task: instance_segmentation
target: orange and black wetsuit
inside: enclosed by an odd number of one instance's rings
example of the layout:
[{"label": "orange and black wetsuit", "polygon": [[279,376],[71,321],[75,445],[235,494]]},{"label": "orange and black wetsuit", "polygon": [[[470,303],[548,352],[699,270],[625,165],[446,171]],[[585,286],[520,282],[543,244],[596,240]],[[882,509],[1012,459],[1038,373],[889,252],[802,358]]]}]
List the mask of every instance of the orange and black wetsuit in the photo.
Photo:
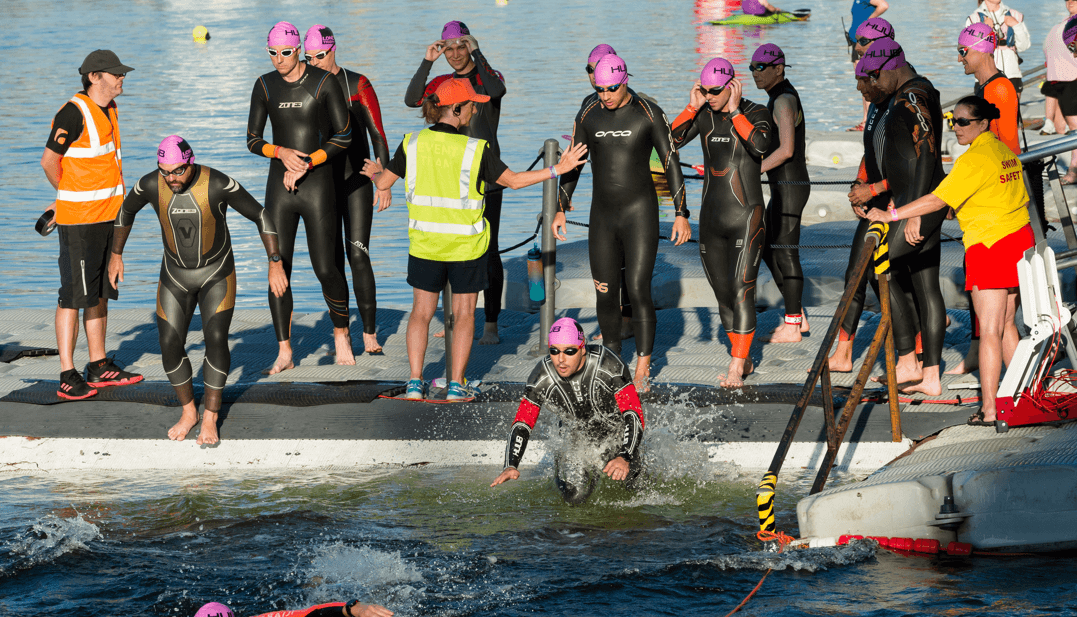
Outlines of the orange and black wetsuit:
[{"label": "orange and black wetsuit", "polygon": [[[277,234],[266,210],[235,180],[217,170],[201,165],[192,165],[195,169],[189,186],[175,194],[157,171],[144,175],[123,201],[115,222],[113,252],[121,255],[137,213],[149,203],[156,211],[161,227],[164,252],[158,289],[156,312],[163,366],[182,403],[193,400],[193,368],[185,350],[187,334],[196,306],[200,311],[206,348],[203,369],[205,387],[218,392],[223,389],[230,369],[228,334],[236,297],[236,272],[226,213],[228,206],[256,223],[268,256],[278,253]],[[207,401],[207,410],[216,411]]]},{"label": "orange and black wetsuit", "polygon": [[[299,219],[303,220],[312,267],[321,285],[334,328],[348,327],[349,293],[344,271],[343,233],[337,207],[332,165],[324,164],[330,159],[344,153],[352,143],[353,129],[344,96],[329,72],[304,64],[304,73],[296,82],[287,82],[276,70],[261,76],[254,85],[247,130],[247,147],[251,152],[271,159],[266,191],[266,208],[277,230],[283,266],[290,280]],[[300,181],[294,193],[287,191],[283,183],[285,167],[281,160],[273,157],[276,146],[291,148],[309,155],[314,166]],[[278,341],[289,340],[293,302],[291,285],[281,298],[267,294]],[[274,142],[270,144],[262,137],[267,120],[271,122]]]},{"label": "orange and black wetsuit", "polygon": [[[375,157],[385,164],[389,162],[389,153],[378,98],[369,80],[363,75],[342,68],[334,75],[343,91],[349,107],[353,138],[350,146],[344,154],[332,159],[337,199],[337,209],[343,218],[343,228],[346,252],[352,274],[354,295],[365,333],[375,333],[376,309],[376,285],[369,253],[373,210],[373,188],[371,180],[360,173],[366,159]],[[367,134],[373,149],[373,157],[367,143]]]},{"label": "orange and black wetsuit", "polygon": [[704,181],[699,227],[699,250],[705,273],[718,301],[722,324],[731,341],[733,357],[746,359],[756,327],[755,295],[757,275],[765,238],[764,205],[761,182],[761,163],[771,144],[773,129],[772,114],[764,107],[744,98],[734,114],[713,111],[708,104],[698,111],[688,106],[673,123],[673,136],[676,147],[681,148],[699,135],[704,157]]},{"label": "orange and black wetsuit", "polygon": [[275,611],[258,615],[254,617],[342,617],[345,603],[341,602],[336,602],[312,606],[304,609]]}]

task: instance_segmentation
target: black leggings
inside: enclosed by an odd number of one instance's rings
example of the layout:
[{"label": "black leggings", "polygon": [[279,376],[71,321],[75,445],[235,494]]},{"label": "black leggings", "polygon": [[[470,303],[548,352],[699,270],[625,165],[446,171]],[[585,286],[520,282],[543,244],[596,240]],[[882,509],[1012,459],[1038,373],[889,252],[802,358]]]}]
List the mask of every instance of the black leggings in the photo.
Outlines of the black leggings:
[{"label": "black leggings", "polygon": [[[704,271],[718,301],[721,321],[726,332],[744,335],[754,334],[756,323],[755,299],[758,270],[766,232],[763,223],[764,207],[759,205],[737,214],[728,209],[723,213],[717,206],[701,209],[699,249]],[[704,210],[709,210],[710,214],[705,216]]]},{"label": "black leggings", "polygon": [[502,260],[499,253],[498,234],[499,233],[503,191],[499,190],[487,193],[485,200],[484,217],[490,225],[490,236],[487,254],[487,265],[488,287],[483,291],[485,323],[496,323],[502,309],[501,302],[504,285],[504,270]]},{"label": "black leggings", "polygon": [[804,278],[799,256],[799,249],[772,249],[771,245],[799,245],[802,213],[810,195],[810,185],[773,185],[772,190],[772,197],[766,211],[765,227],[766,231],[766,244],[762,253],[762,257],[782,294],[787,315],[799,315],[803,314],[802,301]]},{"label": "black leggings", "polygon": [[373,334],[376,329],[376,284],[369,253],[373,208],[373,190],[372,183],[366,182],[353,187],[349,186],[342,203],[337,204],[342,216],[346,253],[352,274],[354,294],[364,333]]},{"label": "black leggings", "polygon": [[[228,345],[228,334],[234,308],[236,292],[236,275],[233,255],[230,250],[225,258],[200,268],[190,269],[171,264],[168,257],[163,260],[157,295],[157,321],[163,365],[170,382],[176,390],[182,405],[193,400],[193,368],[185,350],[187,334],[196,305],[200,310],[205,347],[205,357],[203,365],[203,377],[205,388],[220,391],[224,388],[230,367],[230,351]],[[207,410],[214,411],[219,408],[219,391],[216,398],[218,404],[212,408],[207,401]]]},{"label": "black leggings", "polygon": [[[331,167],[323,166],[312,170],[300,182],[295,193],[288,193],[283,184],[283,172],[278,170],[278,166],[271,166],[266,192],[266,209],[275,224],[283,267],[290,283],[295,243],[300,217],[306,230],[308,249],[313,270],[320,283],[334,328],[348,328],[349,293],[344,272],[344,252],[339,249],[343,240],[339,214],[336,209]],[[293,307],[292,285],[279,299],[270,290],[268,299],[278,342],[290,339],[290,324]]]},{"label": "black leggings", "polygon": [[632,320],[638,356],[648,356],[652,353],[656,327],[656,313],[651,294],[651,286],[658,245],[658,222],[657,211],[649,207],[622,209],[617,215],[600,215],[598,209],[592,208],[589,233],[589,256],[592,275],[596,289],[596,306],[603,345],[618,354],[621,350],[621,295],[619,285],[622,263],[624,267],[624,285],[633,304]]}]

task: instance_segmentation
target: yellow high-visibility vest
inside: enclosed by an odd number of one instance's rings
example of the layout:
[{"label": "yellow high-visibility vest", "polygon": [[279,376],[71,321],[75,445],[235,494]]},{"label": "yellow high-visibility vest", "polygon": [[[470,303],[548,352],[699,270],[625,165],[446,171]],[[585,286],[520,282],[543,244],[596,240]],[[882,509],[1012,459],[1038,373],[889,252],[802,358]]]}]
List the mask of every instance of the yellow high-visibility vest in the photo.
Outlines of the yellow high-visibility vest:
[{"label": "yellow high-visibility vest", "polygon": [[425,129],[417,133],[410,133],[404,136],[406,159],[405,189],[409,216],[409,255],[436,261],[465,261],[479,258],[486,252],[489,242],[489,229],[484,217],[484,186],[479,178],[481,158],[487,142],[481,139]]}]

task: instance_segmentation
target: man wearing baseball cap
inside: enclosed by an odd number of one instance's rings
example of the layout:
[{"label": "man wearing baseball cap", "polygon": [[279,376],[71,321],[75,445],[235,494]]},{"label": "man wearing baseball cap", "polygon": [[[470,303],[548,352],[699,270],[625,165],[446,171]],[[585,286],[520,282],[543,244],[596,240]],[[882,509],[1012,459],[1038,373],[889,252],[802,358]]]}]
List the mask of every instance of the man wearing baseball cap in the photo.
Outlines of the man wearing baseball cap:
[{"label": "man wearing baseball cap", "polygon": [[453,315],[452,373],[446,399],[463,401],[474,396],[464,377],[471,349],[477,293],[488,287],[487,254],[491,236],[490,225],[484,214],[486,187],[495,183],[516,190],[557,176],[579,166],[586,147],[568,148],[557,165],[546,169],[515,174],[493,153],[487,140],[463,134],[476,113],[476,103],[487,103],[491,97],[476,93],[469,79],[448,79],[423,101],[422,114],[432,127],[405,135],[392,160],[385,165],[368,159],[362,173],[375,180],[375,205],[380,213],[391,205],[391,188],[397,179],[404,177],[409,221],[409,258],[407,283],[414,288],[413,308],[408,323],[406,339],[411,373],[405,397],[420,400],[426,396],[423,374],[429,324],[437,307],[438,299],[447,282],[451,284]]},{"label": "man wearing baseball cap", "polygon": [[[105,354],[105,342],[108,299],[118,299],[117,290],[108,284],[107,269],[114,220],[124,197],[117,105],[114,99],[122,93],[125,74],[135,69],[123,64],[113,51],[97,50],[90,53],[79,68],[83,89],[61,108],[54,118],[41,163],[48,180],[57,191],[56,201],[47,209],[55,209],[55,220],[59,229],[60,254],[59,261],[61,283],[55,321],[56,333],[62,372],[57,393],[62,399],[77,400],[95,396],[99,386],[128,385],[142,380],[142,376],[122,370]],[[78,313],[83,308],[90,363],[86,364],[84,376],[75,369],[73,356],[78,334]]]},{"label": "man wearing baseball cap", "polygon": [[[462,135],[486,140],[494,157],[500,157],[500,148],[497,136],[502,100],[506,93],[503,75],[490,66],[466,24],[459,21],[450,21],[444,25],[440,39],[429,45],[424,58],[410,82],[405,95],[405,104],[416,109],[447,80],[455,78],[468,80],[476,93],[487,96],[489,100],[477,103],[475,114],[468,126],[462,128]],[[501,299],[504,282],[504,270],[499,252],[498,237],[502,199],[502,187],[493,183],[486,196],[486,217],[490,224],[490,239],[487,262],[489,286],[484,295],[485,328],[479,344],[499,344],[497,322],[501,309]],[[454,72],[438,76],[427,82],[431,66],[442,54]]]}]

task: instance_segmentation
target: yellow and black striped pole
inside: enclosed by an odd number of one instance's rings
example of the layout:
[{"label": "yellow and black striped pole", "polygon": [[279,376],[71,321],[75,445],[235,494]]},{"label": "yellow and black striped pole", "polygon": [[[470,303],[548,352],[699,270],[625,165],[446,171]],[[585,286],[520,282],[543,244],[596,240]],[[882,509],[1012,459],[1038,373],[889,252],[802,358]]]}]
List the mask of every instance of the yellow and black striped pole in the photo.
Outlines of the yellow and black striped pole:
[{"label": "yellow and black striped pole", "polygon": [[867,235],[875,235],[877,238],[877,245],[873,255],[873,260],[874,270],[877,275],[887,273],[890,267],[888,241],[888,223],[876,221],[871,224],[868,229]]},{"label": "yellow and black striped pole", "polygon": [[760,528],[760,531],[774,532],[776,529],[774,509],[775,492],[777,479],[776,474],[768,471],[764,476],[757,490],[757,504]]}]

